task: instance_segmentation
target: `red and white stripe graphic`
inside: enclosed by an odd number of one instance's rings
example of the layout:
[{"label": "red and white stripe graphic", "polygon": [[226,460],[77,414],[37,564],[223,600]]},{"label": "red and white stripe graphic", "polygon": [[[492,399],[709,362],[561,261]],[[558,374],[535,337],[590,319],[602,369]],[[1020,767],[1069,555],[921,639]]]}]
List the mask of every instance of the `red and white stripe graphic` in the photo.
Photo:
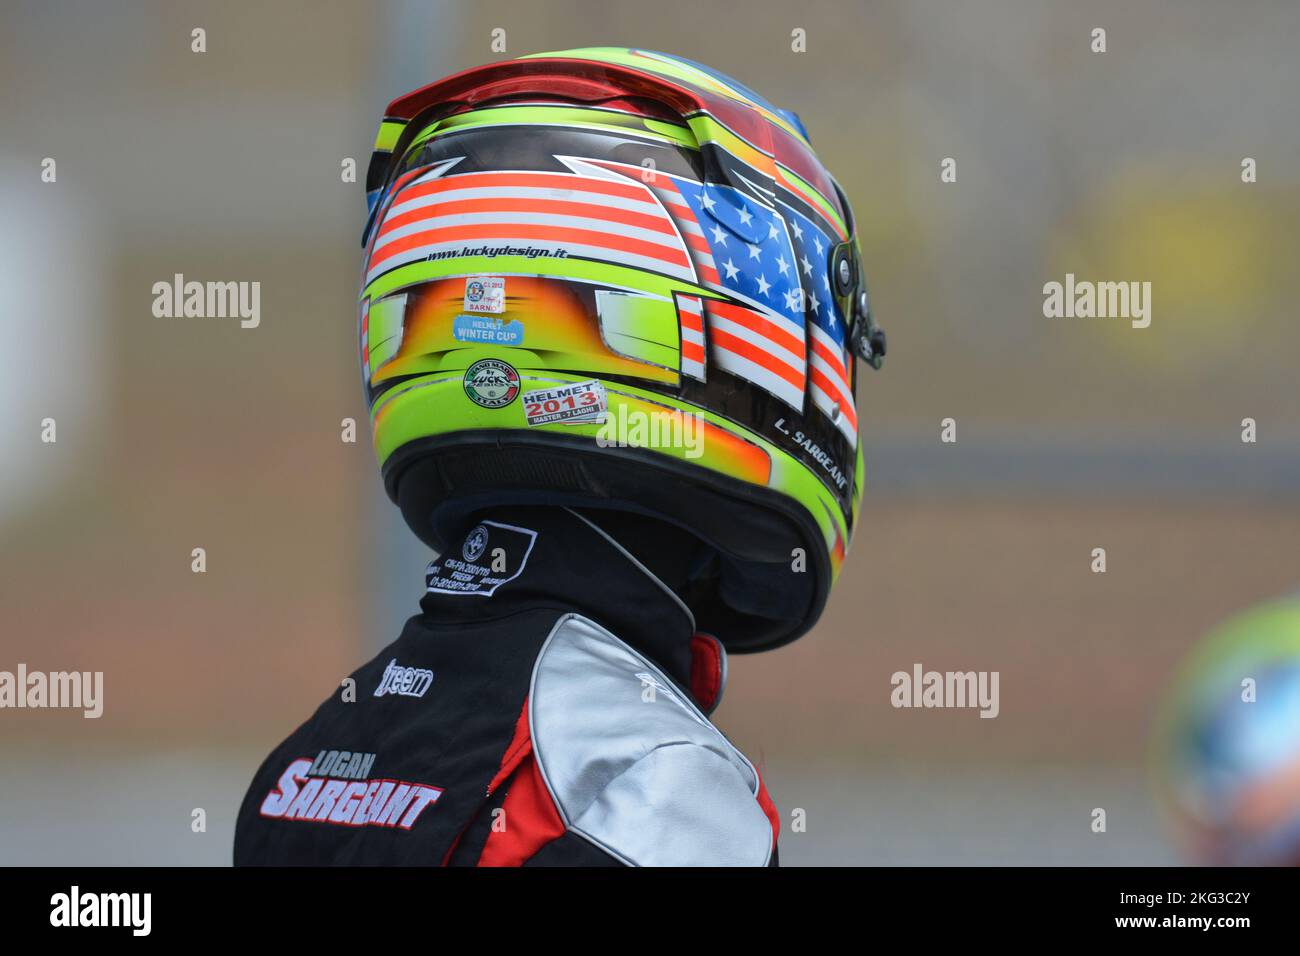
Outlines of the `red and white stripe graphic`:
[{"label": "red and white stripe graphic", "polygon": [[368,295],[363,301],[361,306],[360,327],[360,348],[364,383],[369,384],[371,375],[368,338],[369,330],[369,315],[370,299]]},{"label": "red and white stripe graphic", "polygon": [[698,282],[722,287],[711,247],[695,214],[684,197],[672,176],[642,167],[597,160],[585,161],[569,157],[557,157],[576,170],[597,168],[615,174],[618,180],[628,179],[648,184],[667,210],[690,251],[690,258],[698,273]]},{"label": "red and white stripe graphic", "polygon": [[678,294],[676,298],[677,309],[681,328],[680,373],[705,382],[707,366],[703,309],[703,301],[698,297]]},{"label": "red and white stripe graphic", "polygon": [[383,215],[368,264],[366,282],[400,265],[418,261],[439,253],[457,253],[466,248],[513,246],[630,266],[693,281],[694,271],[681,234],[648,186],[631,180],[552,172],[516,171],[424,176],[403,188]]},{"label": "red and white stripe graphic", "polygon": [[831,418],[832,422],[849,440],[851,447],[856,447],[858,426],[851,384],[852,355],[846,351],[814,322],[807,325],[811,334],[809,372],[810,390],[813,404]]},{"label": "red and white stripe graphic", "polygon": [[698,220],[672,178],[666,175],[652,174],[652,187],[671,215],[691,253],[691,257],[698,270],[700,283],[722,286],[711,248]]},{"label": "red and white stripe graphic", "polygon": [[735,303],[706,300],[704,309],[708,315],[709,357],[721,368],[758,385],[784,401],[797,411],[802,412],[807,381],[806,347],[802,326],[776,316],[767,315]]}]

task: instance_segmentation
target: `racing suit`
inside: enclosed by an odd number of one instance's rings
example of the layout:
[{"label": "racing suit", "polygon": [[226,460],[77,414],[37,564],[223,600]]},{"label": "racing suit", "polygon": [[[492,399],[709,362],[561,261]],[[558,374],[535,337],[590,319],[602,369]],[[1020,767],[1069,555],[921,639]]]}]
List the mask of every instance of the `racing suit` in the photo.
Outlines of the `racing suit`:
[{"label": "racing suit", "polygon": [[263,762],[245,798],[236,824],[235,864],[560,865],[776,865],[777,813],[753,765],[706,719],[725,683],[725,654],[715,638],[695,632],[691,611],[661,580],[588,517],[562,507],[500,508],[473,525],[429,567],[421,614],[410,619],[398,639],[357,671]]}]

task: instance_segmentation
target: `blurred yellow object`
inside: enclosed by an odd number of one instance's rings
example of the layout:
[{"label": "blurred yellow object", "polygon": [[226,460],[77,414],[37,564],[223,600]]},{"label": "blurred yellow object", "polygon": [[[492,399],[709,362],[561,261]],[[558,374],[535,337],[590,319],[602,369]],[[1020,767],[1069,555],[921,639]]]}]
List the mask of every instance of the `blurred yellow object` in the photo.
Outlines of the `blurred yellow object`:
[{"label": "blurred yellow object", "polygon": [[1296,258],[1295,210],[1271,201],[1263,185],[1241,183],[1231,172],[1192,182],[1185,177],[1172,181],[1168,168],[1134,171],[1118,177],[1065,218],[1064,232],[1053,246],[1046,274],[1056,279],[1070,271],[1086,281],[1151,282],[1153,316],[1149,329],[1133,329],[1126,320],[1079,320],[1090,340],[1156,373],[1209,366],[1273,322],[1273,312],[1284,304],[1274,300]]}]

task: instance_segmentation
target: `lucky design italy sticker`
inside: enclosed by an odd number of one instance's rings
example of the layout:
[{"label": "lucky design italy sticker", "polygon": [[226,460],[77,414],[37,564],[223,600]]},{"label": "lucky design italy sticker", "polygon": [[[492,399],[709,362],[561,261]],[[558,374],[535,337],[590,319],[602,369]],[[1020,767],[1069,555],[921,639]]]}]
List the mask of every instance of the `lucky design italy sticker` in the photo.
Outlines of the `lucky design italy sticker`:
[{"label": "lucky design italy sticker", "polygon": [[496,359],[483,359],[473,363],[464,373],[463,383],[466,394],[474,402],[484,408],[499,408],[509,405],[518,396],[520,389],[520,379],[517,371],[509,363]]}]

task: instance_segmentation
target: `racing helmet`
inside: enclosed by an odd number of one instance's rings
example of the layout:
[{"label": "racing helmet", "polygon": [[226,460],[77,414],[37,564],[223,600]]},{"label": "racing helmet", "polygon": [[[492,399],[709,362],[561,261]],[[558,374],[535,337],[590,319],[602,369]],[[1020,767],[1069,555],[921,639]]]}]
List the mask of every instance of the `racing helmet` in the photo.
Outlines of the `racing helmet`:
[{"label": "racing helmet", "polygon": [[529,56],[472,68],[400,97],[385,112],[369,167],[359,330],[363,385],[386,491],[420,539],[439,552],[474,512],[493,506],[537,503],[630,511],[672,522],[710,545],[705,592],[693,607],[698,625],[736,652],[764,650],[796,639],[816,622],[843,561],[858,515],[864,475],[857,416],[855,355],[878,369],[886,343],[872,316],[849,202],[815,155],[800,121],[733,80],[691,61],[639,49],[591,48]]},{"label": "racing helmet", "polygon": [[1158,792],[1177,833],[1196,862],[1214,865],[1300,865],[1300,594],[1264,604],[1237,615],[1220,625],[1190,657],[1176,680],[1157,733],[1156,762]]}]

